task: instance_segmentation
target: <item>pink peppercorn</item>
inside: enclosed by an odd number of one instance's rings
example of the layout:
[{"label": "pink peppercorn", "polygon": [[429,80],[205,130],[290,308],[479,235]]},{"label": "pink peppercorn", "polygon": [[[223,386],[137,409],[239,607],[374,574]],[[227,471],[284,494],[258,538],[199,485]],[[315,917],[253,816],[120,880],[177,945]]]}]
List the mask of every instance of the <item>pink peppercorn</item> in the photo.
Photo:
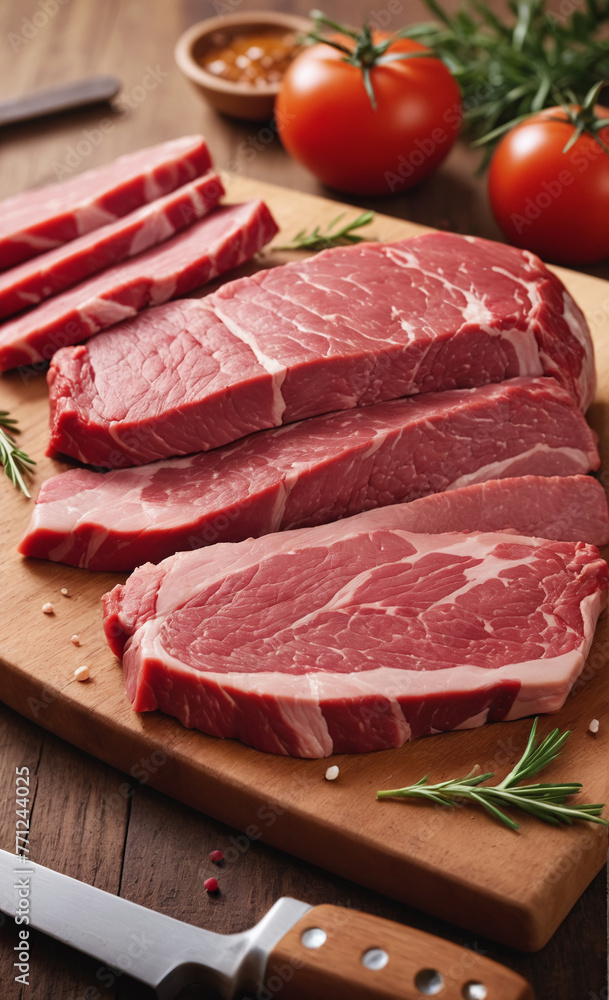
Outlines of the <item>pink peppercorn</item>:
[{"label": "pink peppercorn", "polygon": [[209,857],[212,862],[216,863],[220,863],[223,859],[223,852],[219,850],[215,850],[210,853]]},{"label": "pink peppercorn", "polygon": [[204,883],[204,887],[208,893],[216,892],[218,890],[219,886],[217,879],[212,877],[207,879]]}]

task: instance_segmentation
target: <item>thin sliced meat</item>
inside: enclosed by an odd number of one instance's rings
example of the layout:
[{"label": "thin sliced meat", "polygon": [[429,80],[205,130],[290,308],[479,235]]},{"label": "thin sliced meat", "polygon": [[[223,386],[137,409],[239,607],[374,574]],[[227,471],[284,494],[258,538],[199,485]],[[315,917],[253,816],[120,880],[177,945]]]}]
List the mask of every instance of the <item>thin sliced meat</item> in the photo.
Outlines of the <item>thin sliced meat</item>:
[{"label": "thin sliced meat", "polygon": [[37,304],[120,261],[140,254],[152,247],[163,242],[205,215],[216,205],[224,192],[219,175],[211,171],[196,180],[118,220],[0,274],[0,319]]},{"label": "thin sliced meat", "polygon": [[[266,205],[260,201],[222,206],[165,242],[126,262],[116,265],[0,326],[0,371],[22,365],[39,365],[50,358],[61,347],[79,342],[127,317],[133,316],[145,308],[185,294],[249,259],[276,234],[277,227]],[[149,374],[158,360],[152,357],[145,367]]]},{"label": "thin sliced meat", "polygon": [[495,531],[513,530],[519,534],[562,541],[584,541],[599,547],[609,543],[609,514],[605,492],[601,484],[591,476],[576,475],[543,477],[536,474],[477,483],[444,493],[433,494],[412,502],[404,512],[404,526],[410,531],[420,533]]},{"label": "thin sliced meat", "polygon": [[439,232],[392,244],[368,244],[330,250],[301,262],[265,270],[227,284],[201,301],[184,300],[159,308],[89,341],[86,347],[57,353],[49,374],[52,417],[51,448],[100,467],[121,467],[217,447],[254,431],[333,411],[348,409],[406,395],[456,388],[469,388],[520,376],[553,375],[584,410],[593,396],[595,381],[592,345],[585,319],[558,279],[532,254],[483,240]]},{"label": "thin sliced meat", "polygon": [[119,157],[110,163],[84,172],[67,181],[24,192],[0,202],[0,270],[13,266],[122,217],[143,205],[167,194],[210,169],[211,159],[203,136],[195,135],[172,140]]},{"label": "thin sliced meat", "polygon": [[[97,570],[127,570],[147,561],[157,562],[176,551],[195,548],[217,541],[236,541],[282,529],[324,523],[375,507],[406,501],[447,490],[463,493],[462,487],[495,478],[528,476],[528,480],[511,478],[512,488],[478,496],[479,509],[468,499],[460,506],[450,500],[445,530],[518,528],[522,533],[603,543],[609,539],[607,509],[601,484],[580,474],[600,466],[595,436],[569,394],[552,379],[520,378],[476,389],[432,393],[332,414],[261,432],[211,452],[103,474],[81,469],[60,474],[42,485],[27,533],[20,546],[21,553]],[[542,476],[567,476],[564,487],[553,477],[545,487]]]},{"label": "thin sliced meat", "polygon": [[109,646],[122,657],[127,693],[136,711],[163,710],[187,726],[216,736],[237,738],[258,749],[307,758],[397,747],[414,737],[560,709],[583,667],[606,596],[608,570],[596,547],[580,543],[550,541],[508,533],[413,534],[401,526],[409,506],[399,505],[366,512],[344,521],[176,554],[157,566],[146,564],[104,598],[104,623]]}]

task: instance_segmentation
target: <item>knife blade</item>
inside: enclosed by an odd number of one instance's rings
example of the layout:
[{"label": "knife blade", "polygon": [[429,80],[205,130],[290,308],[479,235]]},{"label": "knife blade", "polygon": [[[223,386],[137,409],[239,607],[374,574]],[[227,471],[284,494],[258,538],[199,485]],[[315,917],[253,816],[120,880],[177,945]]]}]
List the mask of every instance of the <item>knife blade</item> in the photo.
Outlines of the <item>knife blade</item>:
[{"label": "knife blade", "polygon": [[13,124],[69,110],[109,101],[118,94],[121,84],[119,78],[109,75],[100,75],[68,84],[46,89],[29,95],[0,101],[0,126]]},{"label": "knife blade", "polygon": [[440,995],[442,1000],[535,1000],[531,986],[518,975],[478,953],[417,930],[350,909],[329,905],[316,906],[285,897],[277,901],[257,925],[243,933],[223,935],[196,927],[111,894],[0,849],[0,909],[10,917],[26,913],[29,923],[19,925],[36,929],[153,988],[160,1000],[173,1000],[183,988],[195,984],[215,990],[222,1000],[270,1000],[278,994],[284,1000],[419,1000],[424,996]]}]

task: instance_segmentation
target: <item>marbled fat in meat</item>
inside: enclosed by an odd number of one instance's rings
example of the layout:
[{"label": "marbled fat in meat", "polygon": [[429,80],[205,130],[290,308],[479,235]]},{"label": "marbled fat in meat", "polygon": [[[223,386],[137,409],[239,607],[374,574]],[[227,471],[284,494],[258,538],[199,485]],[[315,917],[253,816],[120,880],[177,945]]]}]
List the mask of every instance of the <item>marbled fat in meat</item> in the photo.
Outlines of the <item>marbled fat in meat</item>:
[{"label": "marbled fat in meat", "polygon": [[391,244],[369,244],[329,250],[306,260],[264,270],[225,285],[200,302],[177,302],[148,312],[90,340],[84,347],[58,351],[49,371],[52,422],[51,451],[62,452],[95,466],[115,468],[217,447],[258,430],[329,412],[367,405],[402,396],[458,388],[470,388],[521,376],[552,375],[584,411],[594,396],[595,381],[592,342],[584,317],[557,277],[532,254],[477,238],[435,233]]}]

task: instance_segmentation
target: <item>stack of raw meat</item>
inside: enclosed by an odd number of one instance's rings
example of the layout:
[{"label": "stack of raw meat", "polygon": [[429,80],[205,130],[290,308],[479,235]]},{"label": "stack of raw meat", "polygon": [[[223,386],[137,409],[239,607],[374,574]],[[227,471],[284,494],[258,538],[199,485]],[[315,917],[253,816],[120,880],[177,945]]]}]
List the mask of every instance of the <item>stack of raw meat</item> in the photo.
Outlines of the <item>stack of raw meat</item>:
[{"label": "stack of raw meat", "polygon": [[[94,467],[74,469],[43,483],[21,552],[100,571],[141,568],[104,598],[104,623],[109,644],[123,659],[128,692],[136,710],[164,709],[188,726],[277,753],[312,756],[396,747],[412,737],[560,708],[583,666],[607,590],[607,568],[596,547],[609,541],[609,521],[603,488],[589,473],[600,467],[596,437],[583,416],[596,388],[592,344],[584,317],[558,279],[533,255],[473,238],[442,234],[334,250],[226,284],[203,299],[179,299],[133,316],[134,311],[181,293],[189,229],[164,245],[176,245],[171,279],[158,280],[153,250],[103,274],[127,273],[119,294],[99,291],[100,278],[87,279],[94,305],[83,310],[70,291],[58,295],[57,275],[76,267],[81,280],[91,234],[46,255],[51,265],[16,267],[0,285],[0,310],[52,286],[48,303],[10,322],[0,357],[33,361],[60,343],[57,324],[71,323],[76,342],[116,320],[130,317],[76,347],[64,346],[53,355],[48,376],[51,406],[51,453],[62,453]],[[261,245],[273,226],[243,206],[234,224]],[[227,209],[216,209],[189,231],[212,221],[224,227]],[[35,332],[18,324],[37,312],[42,316]],[[245,240],[230,235],[227,257]]]},{"label": "stack of raw meat", "polygon": [[121,157],[109,165],[86,172],[70,181],[19,195],[3,202],[0,223],[0,321],[0,372],[18,366],[43,366],[60,347],[78,343],[104,328],[144,309],[188,292],[253,256],[278,230],[266,206],[260,201],[216,208],[224,191],[219,175],[213,171],[209,152],[203,137],[193,135]]}]

